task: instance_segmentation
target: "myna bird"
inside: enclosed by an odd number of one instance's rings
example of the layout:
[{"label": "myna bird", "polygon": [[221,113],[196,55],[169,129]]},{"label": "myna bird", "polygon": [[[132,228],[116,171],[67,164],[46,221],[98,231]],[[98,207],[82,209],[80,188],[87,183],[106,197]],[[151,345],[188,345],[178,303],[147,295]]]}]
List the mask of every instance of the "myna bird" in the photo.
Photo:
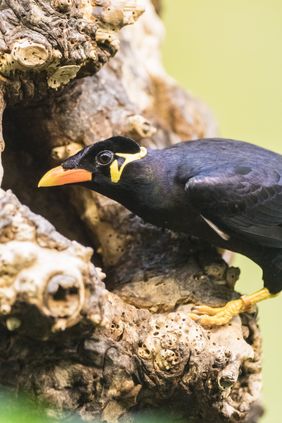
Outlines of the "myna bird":
[{"label": "myna bird", "polygon": [[263,271],[264,288],[254,294],[243,296],[219,308],[204,306],[195,307],[191,317],[205,325],[222,325],[230,321],[232,317],[247,310],[253,305],[278,293],[282,288],[282,159],[281,155],[245,142],[226,139],[205,139],[180,143],[160,150],[142,148],[134,141],[128,138],[117,136],[88,146],[66,160],[61,165],[47,172],[39,182],[39,188],[67,184],[79,184],[115,200],[151,224],[192,235],[205,240],[217,247],[240,253],[248,257],[260,266]]}]

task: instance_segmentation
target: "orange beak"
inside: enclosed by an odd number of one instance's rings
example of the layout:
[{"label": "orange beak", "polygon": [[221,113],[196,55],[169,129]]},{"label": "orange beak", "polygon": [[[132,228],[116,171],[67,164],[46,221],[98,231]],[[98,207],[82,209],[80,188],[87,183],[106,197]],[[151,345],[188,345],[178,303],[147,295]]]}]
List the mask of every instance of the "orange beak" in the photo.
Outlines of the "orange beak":
[{"label": "orange beak", "polygon": [[37,187],[43,187],[58,186],[68,184],[88,181],[92,181],[92,173],[83,169],[64,169],[61,165],[48,171],[40,180]]}]

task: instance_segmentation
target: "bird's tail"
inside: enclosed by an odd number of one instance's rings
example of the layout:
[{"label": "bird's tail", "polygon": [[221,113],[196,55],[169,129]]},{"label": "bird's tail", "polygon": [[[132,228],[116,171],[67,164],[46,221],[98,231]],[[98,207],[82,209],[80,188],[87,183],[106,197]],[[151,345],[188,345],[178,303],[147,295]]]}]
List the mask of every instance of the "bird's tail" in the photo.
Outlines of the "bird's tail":
[{"label": "bird's tail", "polygon": [[263,274],[264,283],[265,287],[269,289],[269,291],[273,294],[279,293],[282,289],[282,249],[273,249],[264,257]]}]

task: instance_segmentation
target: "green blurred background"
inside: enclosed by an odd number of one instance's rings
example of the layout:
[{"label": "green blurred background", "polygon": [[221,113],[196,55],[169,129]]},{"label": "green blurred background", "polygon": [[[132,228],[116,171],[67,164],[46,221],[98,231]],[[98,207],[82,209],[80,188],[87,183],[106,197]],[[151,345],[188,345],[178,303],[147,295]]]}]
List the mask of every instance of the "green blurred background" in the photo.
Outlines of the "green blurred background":
[{"label": "green blurred background", "polygon": [[[166,28],[166,36],[163,47],[163,55],[166,69],[180,84],[205,101],[213,111],[219,126],[221,136],[249,141],[282,153],[282,53],[281,49],[282,35],[282,0],[163,0],[163,16]],[[275,423],[281,421],[282,391],[281,387],[282,371],[282,321],[280,311],[282,304],[282,295],[278,298],[267,301],[259,306],[259,320],[263,335],[264,361],[264,389],[263,394],[266,413],[261,422],[265,423]],[[260,269],[248,260],[238,255],[235,264],[241,267],[242,275],[236,288],[244,293],[253,291],[262,287]]]}]

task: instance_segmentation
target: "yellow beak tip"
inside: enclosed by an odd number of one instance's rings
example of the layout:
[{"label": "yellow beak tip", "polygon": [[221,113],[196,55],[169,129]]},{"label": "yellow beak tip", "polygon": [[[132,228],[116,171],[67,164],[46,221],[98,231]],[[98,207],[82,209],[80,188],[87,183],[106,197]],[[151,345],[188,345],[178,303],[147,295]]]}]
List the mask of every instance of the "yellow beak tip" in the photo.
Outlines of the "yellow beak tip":
[{"label": "yellow beak tip", "polygon": [[39,188],[44,187],[46,187],[49,186],[44,184],[44,180],[42,177],[38,183],[37,187]]}]

